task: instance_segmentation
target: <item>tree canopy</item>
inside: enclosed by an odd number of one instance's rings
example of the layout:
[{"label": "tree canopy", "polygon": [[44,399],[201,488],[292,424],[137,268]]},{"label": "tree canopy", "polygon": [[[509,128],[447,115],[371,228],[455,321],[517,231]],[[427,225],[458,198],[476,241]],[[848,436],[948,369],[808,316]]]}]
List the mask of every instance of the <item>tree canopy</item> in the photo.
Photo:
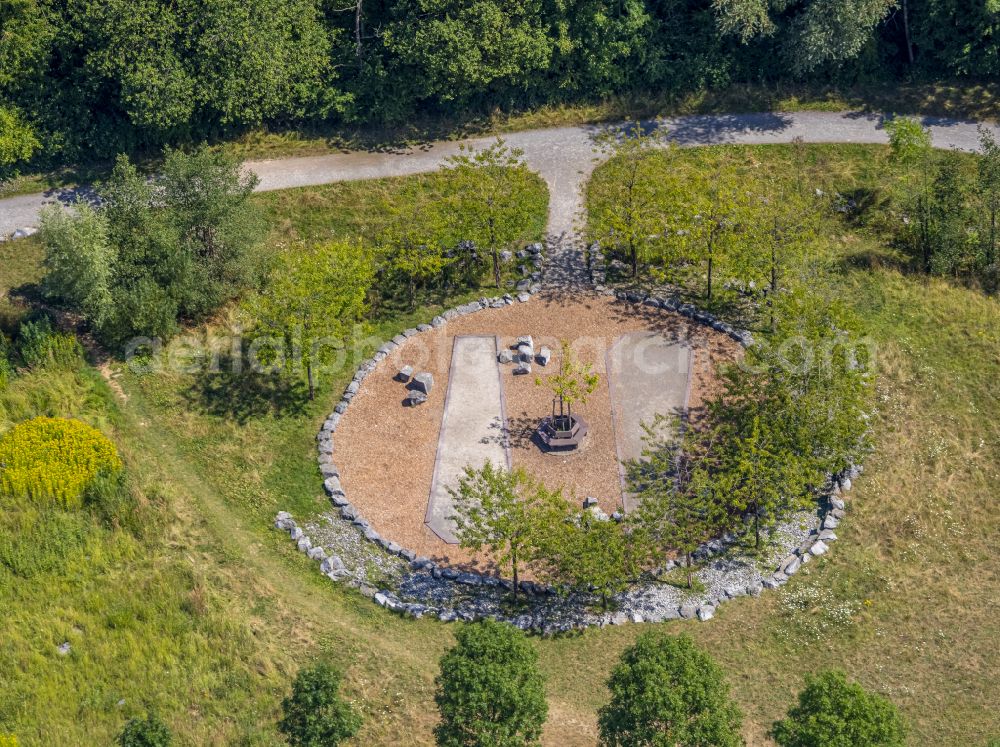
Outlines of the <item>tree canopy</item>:
[{"label": "tree canopy", "polygon": [[612,700],[599,711],[600,743],[606,747],[665,747],[676,745],[691,747],[736,747],[743,744],[741,733],[742,714],[731,699],[722,671],[709,655],[698,649],[689,637],[648,632],[641,635],[634,644],[623,652],[608,681]]},{"label": "tree canopy", "polygon": [[807,675],[805,688],[800,692],[797,704],[790,709],[787,717],[774,725],[772,735],[780,747],[851,747],[863,745],[867,747],[896,747],[905,744],[906,731],[905,724],[893,703],[882,696],[867,691],[858,684],[849,682],[845,674],[839,671],[826,671],[816,675]]},{"label": "tree canopy", "polygon": [[538,744],[548,710],[544,692],[544,682],[537,665],[537,654],[520,631],[508,624],[487,620],[461,627],[456,634],[457,644],[442,657],[435,698],[442,720],[435,730],[437,744],[443,747],[524,747]]},{"label": "tree canopy", "polygon": [[282,703],[283,715],[277,726],[293,747],[329,747],[340,743],[356,735],[362,724],[361,716],[340,696],[341,673],[328,664],[322,662],[300,670],[296,676],[291,693]]},{"label": "tree canopy", "polygon": [[988,79],[995,76],[1000,43],[1000,16],[995,2],[860,0],[622,0],[613,3],[602,0],[384,0],[338,4],[317,0],[73,0],[7,0],[0,8],[0,110],[7,119],[8,142],[0,142],[0,164],[14,152],[22,163],[38,143],[38,165],[99,159],[241,134],[252,128],[276,129],[410,124],[431,119],[467,120],[505,110],[649,92],[675,99],[738,84],[895,82],[944,76]]}]

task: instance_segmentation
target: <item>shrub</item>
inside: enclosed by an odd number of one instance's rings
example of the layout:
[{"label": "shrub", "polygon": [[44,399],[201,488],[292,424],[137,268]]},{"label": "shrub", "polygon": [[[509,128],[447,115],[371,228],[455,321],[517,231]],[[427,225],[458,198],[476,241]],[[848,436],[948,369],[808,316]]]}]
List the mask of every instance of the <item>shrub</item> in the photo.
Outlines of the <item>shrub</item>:
[{"label": "shrub", "polygon": [[0,439],[0,495],[37,503],[56,503],[67,508],[80,507],[86,489],[98,475],[113,475],[119,473],[123,466],[114,444],[95,428],[73,419],[39,417],[18,424]]},{"label": "shrub", "polygon": [[343,700],[340,695],[341,674],[328,664],[321,663],[299,671],[296,677],[291,695],[282,702],[284,715],[277,727],[287,738],[289,743],[296,747],[322,747],[335,745],[355,735],[360,728],[362,720],[349,703]]},{"label": "shrub", "polygon": [[522,633],[510,624],[487,621],[462,627],[457,634],[458,644],[442,657],[435,698],[442,720],[435,730],[437,744],[446,747],[486,746],[507,747],[538,744],[547,713],[543,679],[537,667],[537,655]]},{"label": "shrub", "polygon": [[729,697],[728,688],[721,670],[707,654],[699,650],[688,636],[676,637],[649,632],[640,636],[634,645],[624,651],[608,682],[612,700],[598,712],[601,743],[610,747],[630,747],[678,745],[689,747],[724,747],[741,745],[741,713]]},{"label": "shrub", "polygon": [[6,336],[0,331],[0,391],[4,390],[13,374],[13,367],[10,358],[11,351],[9,342]]},{"label": "shrub", "polygon": [[118,738],[118,747],[169,747],[172,740],[171,734],[167,726],[154,714],[150,714],[144,719],[132,719],[126,724]]},{"label": "shrub", "polygon": [[868,692],[856,683],[849,683],[844,672],[827,671],[815,676],[806,676],[806,686],[799,695],[798,704],[790,710],[786,719],[775,723],[771,734],[780,747],[895,747],[904,744],[906,733],[905,725],[894,704],[880,695]]},{"label": "shrub", "polygon": [[66,366],[76,363],[82,355],[82,348],[74,335],[53,331],[47,316],[35,321],[26,321],[21,324],[18,331],[17,349],[23,362],[28,368],[37,369],[53,365]]},{"label": "shrub", "polygon": [[18,747],[18,743],[17,739],[15,735],[0,735],[0,747]]}]

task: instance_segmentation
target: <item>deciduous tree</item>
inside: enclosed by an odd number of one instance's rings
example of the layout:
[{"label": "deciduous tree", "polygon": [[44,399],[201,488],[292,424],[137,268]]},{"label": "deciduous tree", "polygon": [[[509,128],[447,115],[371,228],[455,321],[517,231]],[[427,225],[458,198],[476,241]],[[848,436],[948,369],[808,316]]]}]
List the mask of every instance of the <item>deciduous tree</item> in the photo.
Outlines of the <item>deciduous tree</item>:
[{"label": "deciduous tree", "polygon": [[456,634],[457,644],[442,657],[435,698],[442,720],[435,729],[436,743],[442,747],[524,747],[538,745],[548,710],[544,690],[544,681],[537,665],[537,654],[520,631],[508,624],[487,620],[461,627]]},{"label": "deciduous tree", "polygon": [[825,671],[816,676],[806,675],[806,687],[800,692],[797,705],[790,710],[786,718],[773,724],[772,736],[780,747],[840,747],[846,745],[864,745],[868,747],[898,747],[905,744],[906,730],[905,723],[893,703],[884,697],[867,691],[858,684],[849,682],[842,671]]},{"label": "deciduous tree", "polygon": [[315,397],[315,368],[331,355],[332,349],[344,347],[355,325],[361,320],[366,309],[367,294],[374,281],[374,267],[370,253],[357,241],[336,240],[307,247],[293,245],[279,255],[266,290],[254,297],[250,304],[250,310],[257,322],[259,332],[281,338],[294,353],[286,358],[286,364],[292,367],[305,365],[310,400]]},{"label": "deciduous tree", "polygon": [[545,384],[553,393],[559,404],[559,427],[566,427],[565,418],[572,418],[572,406],[576,403],[586,403],[588,398],[596,389],[599,383],[599,376],[594,372],[591,364],[579,363],[568,341],[562,340],[558,371],[544,379],[536,376],[536,385]]},{"label": "deciduous tree", "polygon": [[322,662],[300,670],[296,676],[291,694],[282,701],[283,715],[277,726],[293,747],[332,747],[356,735],[362,725],[362,718],[340,694],[342,674],[328,664]]},{"label": "deciduous tree", "polygon": [[43,285],[46,295],[79,311],[99,330],[112,314],[112,288],[116,257],[115,249],[109,243],[108,222],[104,214],[95,210],[85,203],[78,203],[71,212],[55,206],[45,207],[41,214],[40,233],[46,252],[44,263],[46,271]]},{"label": "deciduous tree", "polygon": [[612,701],[599,710],[599,729],[601,744],[607,747],[665,747],[669,745],[684,745],[688,747],[736,747],[743,744],[741,733],[742,714],[730,698],[728,685],[720,668],[707,654],[698,649],[690,638],[647,632],[623,652],[608,681]]},{"label": "deciduous tree", "polygon": [[1000,146],[991,130],[980,126],[979,137],[981,152],[978,164],[978,187],[977,192],[981,209],[981,232],[985,264],[989,268],[994,266],[998,259],[998,243],[1000,243]]},{"label": "deciduous tree", "polygon": [[501,250],[522,238],[523,227],[529,224],[532,207],[530,203],[532,174],[524,163],[522,150],[508,148],[499,137],[493,145],[477,151],[463,148],[463,152],[448,159],[446,165],[455,175],[455,209],[451,212],[456,222],[456,232],[465,240],[470,240],[491,251],[494,281],[497,288],[501,286]]},{"label": "deciduous tree", "polygon": [[540,572],[552,583],[564,589],[584,594],[594,592],[599,596],[602,608],[606,609],[612,596],[624,590],[639,572],[642,555],[624,525],[605,516],[599,516],[590,510],[586,510],[557,523],[550,523],[539,541],[538,559]]},{"label": "deciduous tree", "polygon": [[555,524],[565,519],[568,507],[560,491],[550,491],[541,484],[533,480],[521,469],[510,471],[488,462],[478,470],[467,467],[457,489],[448,489],[454,501],[456,532],[462,547],[478,551],[486,547],[501,570],[512,574],[514,599],[516,604],[519,588],[520,571],[523,567],[537,561],[539,541]]},{"label": "deciduous tree", "polygon": [[636,122],[622,127],[609,129],[598,140],[598,144],[613,159],[608,167],[614,171],[612,177],[593,182],[588,187],[588,199],[595,208],[591,212],[588,223],[588,240],[608,249],[624,254],[630,266],[632,277],[637,277],[640,263],[647,261],[655,255],[664,262],[664,245],[670,242],[663,237],[670,195],[663,195],[664,185],[673,183],[665,159],[669,159],[668,134],[666,128],[654,126],[647,131],[640,123]]},{"label": "deciduous tree", "polygon": [[711,471],[717,462],[715,441],[718,431],[686,429],[679,438],[673,438],[655,425],[648,427],[642,459],[627,464],[626,478],[629,490],[638,503],[629,519],[641,541],[639,545],[655,563],[675,553],[685,560],[688,588],[693,586],[693,554],[700,544],[714,535],[728,520],[725,506]]}]

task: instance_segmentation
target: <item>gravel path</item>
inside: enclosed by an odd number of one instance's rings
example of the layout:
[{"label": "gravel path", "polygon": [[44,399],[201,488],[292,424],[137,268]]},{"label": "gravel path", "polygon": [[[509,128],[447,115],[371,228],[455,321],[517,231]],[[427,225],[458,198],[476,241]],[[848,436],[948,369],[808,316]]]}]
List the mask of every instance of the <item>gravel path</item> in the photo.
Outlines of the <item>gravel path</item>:
[{"label": "gravel path", "polygon": [[[807,142],[886,143],[882,115],[857,112],[803,112],[799,113],[762,113],[695,116],[663,120],[675,140],[683,145],[788,143],[798,137]],[[594,146],[593,136],[605,127],[601,125],[528,130],[503,136],[509,145],[522,149],[529,164],[546,180],[550,193],[549,233],[554,237],[571,236],[582,210],[582,188],[600,157]],[[311,157],[248,162],[245,166],[260,176],[259,190],[264,191],[372,178],[404,175],[436,170],[447,156],[458,152],[459,141],[431,143],[404,149],[375,152],[350,152]],[[51,201],[72,202],[81,192],[68,189],[39,194],[0,199],[0,236],[7,236],[19,228],[36,225],[40,206]],[[935,148],[973,150],[977,148],[976,123],[926,116],[921,121],[930,128]],[[477,138],[463,142],[477,147],[492,142],[493,138]]]}]

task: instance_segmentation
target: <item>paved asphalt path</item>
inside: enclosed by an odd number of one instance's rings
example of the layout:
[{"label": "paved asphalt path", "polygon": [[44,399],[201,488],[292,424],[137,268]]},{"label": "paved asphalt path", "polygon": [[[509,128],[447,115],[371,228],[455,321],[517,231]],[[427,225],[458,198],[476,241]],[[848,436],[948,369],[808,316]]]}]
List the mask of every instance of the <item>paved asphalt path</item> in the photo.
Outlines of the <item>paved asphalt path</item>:
[{"label": "paved asphalt path", "polygon": [[[801,112],[706,115],[663,120],[660,126],[666,126],[675,142],[688,146],[726,143],[747,144],[788,143],[799,137],[806,142],[887,143],[882,115],[866,113]],[[604,124],[532,130],[504,135],[507,144],[522,149],[530,166],[544,178],[550,191],[549,233],[554,237],[571,236],[582,213],[582,188],[601,157],[594,144],[594,136],[605,128]],[[456,142],[437,142],[405,149],[370,152],[352,152],[309,157],[247,162],[246,167],[260,176],[259,191],[265,191],[364,179],[412,174],[436,170],[447,156],[457,153],[460,145]],[[7,236],[18,228],[36,226],[40,208],[48,202],[72,202],[78,193],[69,190],[0,199],[0,236]],[[977,150],[976,123],[940,118],[922,118],[923,123],[930,127],[935,148]],[[462,141],[477,148],[495,140],[491,137]]]}]

